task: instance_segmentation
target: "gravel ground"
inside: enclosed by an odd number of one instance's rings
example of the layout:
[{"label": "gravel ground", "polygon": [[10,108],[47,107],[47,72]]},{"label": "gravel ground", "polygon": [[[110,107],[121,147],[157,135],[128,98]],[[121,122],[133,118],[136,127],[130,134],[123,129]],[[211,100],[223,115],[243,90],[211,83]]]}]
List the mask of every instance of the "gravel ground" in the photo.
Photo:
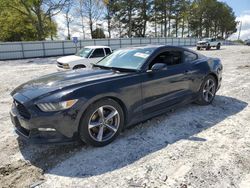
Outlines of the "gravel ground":
[{"label": "gravel ground", "polygon": [[34,145],[21,141],[13,131],[13,126],[10,121],[9,112],[12,100],[9,94],[16,86],[33,78],[56,71],[55,64],[56,58],[35,59],[11,61],[0,61],[0,182],[0,187],[113,187],[178,187],[182,188],[189,187],[219,187],[250,187],[250,109],[248,103],[250,103],[250,48],[246,46],[225,46],[220,50],[200,51],[205,55],[221,58],[224,68],[222,86],[211,106],[200,106],[191,104],[160,116],[126,130],[116,141],[105,147],[95,148],[78,143],[55,145]]}]

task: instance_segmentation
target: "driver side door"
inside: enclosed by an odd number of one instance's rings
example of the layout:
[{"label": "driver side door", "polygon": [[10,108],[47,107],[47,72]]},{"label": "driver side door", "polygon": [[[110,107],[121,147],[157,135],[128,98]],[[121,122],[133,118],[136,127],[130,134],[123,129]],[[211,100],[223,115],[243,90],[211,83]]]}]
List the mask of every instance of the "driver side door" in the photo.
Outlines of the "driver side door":
[{"label": "driver side door", "polygon": [[89,59],[90,63],[94,63],[94,64],[101,60],[101,59],[105,57],[105,53],[103,48],[96,48],[89,57]]},{"label": "driver side door", "polygon": [[153,59],[148,68],[150,70],[153,65],[157,63],[163,63],[167,64],[167,69],[160,70],[156,71],[148,71],[144,73],[143,77],[142,86],[143,108],[143,114],[145,118],[149,118],[160,113],[164,112],[167,108],[179,103],[185,100],[189,97],[191,97],[190,82],[188,71],[188,64],[184,63],[183,58],[183,50],[167,50],[167,51],[160,53],[157,57]]}]

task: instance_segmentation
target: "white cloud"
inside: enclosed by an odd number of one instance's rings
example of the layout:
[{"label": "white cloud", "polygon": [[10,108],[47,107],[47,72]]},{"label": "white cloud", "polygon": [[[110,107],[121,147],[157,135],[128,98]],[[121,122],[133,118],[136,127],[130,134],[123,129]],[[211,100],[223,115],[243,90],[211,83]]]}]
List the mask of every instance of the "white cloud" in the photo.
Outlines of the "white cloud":
[{"label": "white cloud", "polygon": [[[65,14],[61,13],[58,13],[54,18],[58,26],[58,30],[57,35],[58,39],[59,39],[63,40],[67,38],[67,30]],[[81,28],[81,26],[77,23],[80,23],[80,19],[74,18],[72,16],[73,22],[70,23],[70,32],[72,37],[76,37],[83,38],[83,34]],[[86,27],[85,30],[85,37],[88,38],[90,37],[90,33],[88,28]],[[87,26],[87,20],[85,20],[85,25]]]},{"label": "white cloud", "polygon": [[[242,15],[241,15],[235,20],[240,21],[242,22],[240,37],[240,39],[244,40],[249,39],[250,39],[250,10],[247,10],[243,12]],[[229,39],[234,40],[238,39],[239,33],[240,23],[237,27],[237,32],[231,35]]]},{"label": "white cloud", "polygon": [[[54,18],[58,26],[58,30],[57,35],[58,39],[63,40],[67,38],[67,30],[65,14],[61,13],[58,13]],[[73,21],[74,22],[70,23],[70,32],[72,37],[77,37],[81,39],[83,39],[84,37],[81,26],[81,22],[80,18],[72,17]],[[107,25],[108,24],[104,21],[100,22],[96,23],[98,24],[94,24],[94,28],[95,30],[96,26],[101,27],[104,31],[105,35],[108,36]],[[87,39],[91,38],[90,37],[90,30],[88,24],[88,19],[86,18],[84,19],[85,31],[85,38]]]},{"label": "white cloud", "polygon": [[[238,17],[236,19],[237,21],[241,21],[242,22],[242,26],[241,30],[240,39],[244,40],[249,39],[250,39],[250,10],[246,10]],[[60,13],[54,17],[55,20],[58,25],[58,31],[57,36],[58,34],[58,39],[64,40],[67,36],[67,31],[65,15],[62,13]],[[83,39],[83,35],[80,24],[81,22],[79,18],[74,17],[74,19],[70,26],[71,36],[74,37],[79,37],[79,38]],[[85,29],[85,38],[90,38],[90,31],[88,25],[88,21],[87,17],[84,21]],[[106,36],[108,36],[107,26],[107,22],[103,21],[102,22],[98,22],[99,27],[101,27],[104,31]],[[239,32],[239,28],[240,26],[238,24],[237,28],[237,32],[233,34],[228,38],[232,40],[237,40],[238,38]],[[118,32],[117,32],[113,30],[112,35],[112,37],[117,37]],[[148,27],[149,30],[153,29],[150,27]],[[94,29],[96,26],[96,24],[94,24]]]}]

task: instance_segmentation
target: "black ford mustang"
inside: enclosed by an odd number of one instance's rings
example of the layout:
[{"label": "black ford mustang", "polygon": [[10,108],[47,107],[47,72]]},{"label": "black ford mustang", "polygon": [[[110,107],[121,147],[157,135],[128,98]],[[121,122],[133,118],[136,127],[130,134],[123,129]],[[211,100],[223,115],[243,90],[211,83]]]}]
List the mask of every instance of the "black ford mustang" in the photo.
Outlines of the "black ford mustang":
[{"label": "black ford mustang", "polygon": [[73,138],[77,137],[89,144],[96,146],[103,146],[114,140],[121,130],[128,126],[145,120],[151,118],[179,105],[183,105],[192,102],[196,102],[202,105],[209,105],[213,100],[216,93],[220,86],[222,78],[222,65],[219,59],[206,57],[186,48],[169,46],[147,46],[143,47],[134,47],[117,50],[112,54],[103,59],[91,69],[84,69],[50,74],[28,82],[16,88],[11,94],[14,100],[11,112],[11,118],[18,134],[24,137],[34,141],[44,140],[48,141],[60,141],[61,138]]}]

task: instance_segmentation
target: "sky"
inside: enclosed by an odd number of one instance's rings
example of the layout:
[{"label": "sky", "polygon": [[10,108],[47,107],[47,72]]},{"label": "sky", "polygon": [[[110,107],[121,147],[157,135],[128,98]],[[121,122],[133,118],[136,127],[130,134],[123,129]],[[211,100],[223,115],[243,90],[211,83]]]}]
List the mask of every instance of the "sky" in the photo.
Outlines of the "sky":
[{"label": "sky", "polygon": [[[237,18],[236,20],[239,21],[241,21],[242,27],[241,25],[240,39],[244,40],[249,39],[250,39],[250,0],[219,0],[222,2],[226,2],[233,10],[234,11]],[[237,27],[237,29],[238,31],[231,36],[230,35],[230,39],[234,40],[238,39],[239,33],[240,23]]]},{"label": "sky", "polygon": [[[218,1],[225,2],[231,7],[232,7],[236,15],[236,16],[240,16],[241,15],[245,12],[250,11],[250,0],[220,0]],[[249,13],[250,15],[250,12]]]},{"label": "sky", "polygon": [[[227,3],[233,10],[234,11],[237,18],[236,19],[237,21],[241,21],[242,25],[241,26],[240,39],[244,40],[249,39],[250,39],[250,0],[219,0],[219,1]],[[66,33],[65,17],[61,14],[59,14],[55,19],[58,24],[59,28],[58,36],[62,39],[65,38],[67,31]],[[82,39],[82,35],[80,32],[81,30],[77,24],[73,24],[71,29],[73,34],[73,36],[81,37]],[[240,24],[236,27],[238,31],[232,35],[231,35],[229,39],[235,40],[238,39],[239,34],[239,30]],[[106,28],[107,26],[106,22],[102,23],[103,28]],[[87,31],[86,37],[89,37],[89,33]]]}]

